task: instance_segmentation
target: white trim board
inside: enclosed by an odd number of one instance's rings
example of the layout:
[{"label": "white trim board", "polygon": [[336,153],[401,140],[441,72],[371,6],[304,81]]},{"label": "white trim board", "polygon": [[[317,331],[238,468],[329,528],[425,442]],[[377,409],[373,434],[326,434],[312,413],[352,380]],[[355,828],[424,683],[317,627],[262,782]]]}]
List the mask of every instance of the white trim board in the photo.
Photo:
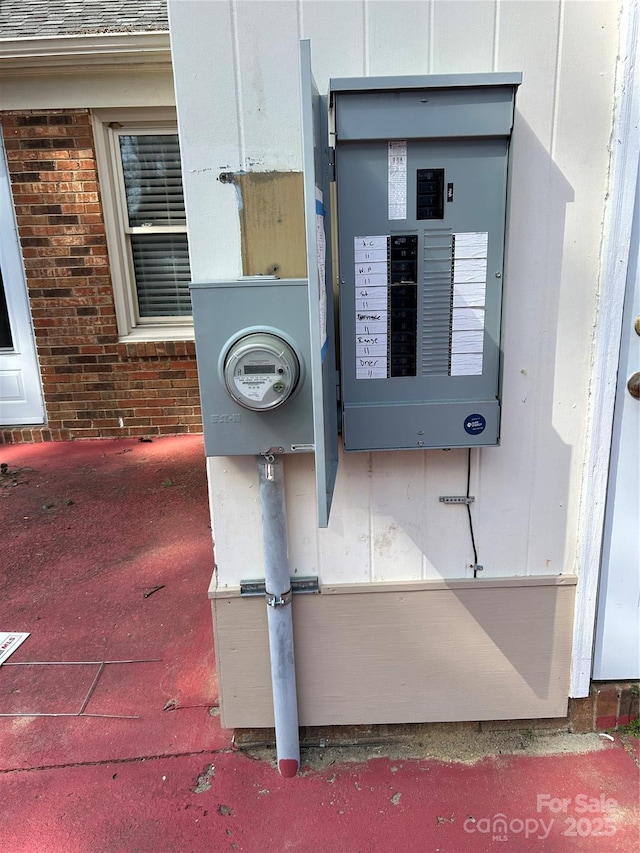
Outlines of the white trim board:
[{"label": "white trim board", "polygon": [[44,37],[27,39],[0,39],[0,69],[4,75],[17,75],[49,73],[54,68],[59,71],[90,67],[98,67],[124,65],[128,66],[171,65],[169,31],[153,31],[129,33],[109,33]]},{"label": "white trim board", "polygon": [[[604,222],[600,269],[600,286],[597,319],[593,337],[589,429],[583,476],[577,561],[579,568],[574,627],[570,697],[577,698],[588,696],[592,670],[595,621],[613,421],[625,289],[629,258],[633,210],[640,155],[640,8],[638,0],[630,0],[624,5],[621,23],[612,133],[609,190]],[[611,345],[612,330],[617,330],[616,346]]]}]

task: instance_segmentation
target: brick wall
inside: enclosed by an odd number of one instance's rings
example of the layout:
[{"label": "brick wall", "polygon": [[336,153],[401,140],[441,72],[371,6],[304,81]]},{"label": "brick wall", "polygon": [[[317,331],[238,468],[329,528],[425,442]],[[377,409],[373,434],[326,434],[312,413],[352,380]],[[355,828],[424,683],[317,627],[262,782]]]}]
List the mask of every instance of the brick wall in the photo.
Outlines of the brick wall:
[{"label": "brick wall", "polygon": [[570,699],[570,712],[571,730],[578,733],[596,730],[600,731],[610,729],[617,730],[627,726],[639,717],[640,709],[639,701],[640,691],[640,684],[636,681],[627,681],[623,682],[591,682],[589,697],[581,699]]},{"label": "brick wall", "polygon": [[202,431],[193,341],[131,344],[119,344],[89,110],[58,110],[0,114],[2,123],[44,390],[47,425],[42,428],[8,428],[0,431],[0,443],[117,436],[145,436]]}]

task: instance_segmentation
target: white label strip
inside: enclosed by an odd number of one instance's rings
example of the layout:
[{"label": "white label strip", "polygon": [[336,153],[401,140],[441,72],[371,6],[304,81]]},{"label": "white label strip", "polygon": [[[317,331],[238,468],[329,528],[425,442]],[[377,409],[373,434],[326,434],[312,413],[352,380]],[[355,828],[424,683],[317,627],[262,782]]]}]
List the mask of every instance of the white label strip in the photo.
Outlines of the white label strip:
[{"label": "white label strip", "polygon": [[386,255],[387,250],[388,236],[362,236],[354,238],[354,251],[357,252],[360,250],[369,249],[384,249]]},{"label": "white label strip", "polygon": [[486,286],[487,278],[488,232],[465,232],[453,234],[453,296],[450,376],[470,376],[482,374],[483,360]]},{"label": "white label strip", "polygon": [[403,220],[407,218],[407,145],[406,141],[389,141],[388,146],[388,220]]},{"label": "white label strip", "polygon": [[355,248],[354,253],[355,264],[375,262],[382,262],[387,263],[387,249],[386,242],[384,248]]},{"label": "white label strip", "polygon": [[[356,356],[364,358],[374,356],[378,357],[382,356],[386,357],[387,353],[387,343],[363,344],[356,343]],[[357,336],[356,341],[357,341],[363,336]]]},{"label": "white label strip", "polygon": [[379,275],[384,275],[386,284],[388,269],[388,265],[386,261],[382,262],[367,262],[363,263],[355,262],[355,270],[356,276]]},{"label": "white label strip", "polygon": [[15,652],[20,645],[28,638],[29,633],[17,632],[0,632],[0,665],[11,655]]},{"label": "white label strip", "polygon": [[356,379],[372,379],[387,378],[388,316],[388,235],[354,237],[355,306],[356,362]]},{"label": "white label strip", "polygon": [[355,263],[355,278],[356,288],[371,286],[386,287],[388,283],[388,265],[386,261],[380,262],[375,262]]},{"label": "white label strip", "polygon": [[450,376],[459,376],[482,375],[483,353],[456,353],[451,355],[451,367]]},{"label": "white label strip", "polygon": [[454,283],[475,282],[486,282],[487,262],[486,258],[458,259],[456,252],[454,263]]},{"label": "white label strip", "polygon": [[380,273],[358,274],[356,271],[356,288],[369,287],[385,287],[388,283],[388,277],[386,272]]},{"label": "white label strip", "polygon": [[468,232],[454,234],[455,242],[455,252],[456,258],[486,258],[488,251],[488,232]]},{"label": "white label strip", "polygon": [[387,379],[387,357],[373,358],[362,358],[358,357],[356,360],[356,379]]},{"label": "white label strip", "polygon": [[[373,315],[378,319],[368,319],[367,317],[372,315],[356,314],[356,335],[383,335],[386,343],[387,335],[387,319],[386,312],[381,312],[377,315]],[[361,317],[363,319],[357,319]]]},{"label": "white label strip", "polygon": [[485,297],[486,285],[484,281],[480,282],[454,283],[453,292],[453,305],[454,309],[468,307],[470,308],[483,307],[485,303]]},{"label": "white label strip", "polygon": [[376,299],[386,297],[388,294],[388,289],[386,285],[380,286],[367,286],[365,285],[356,287],[356,299],[364,299],[368,297]]},{"label": "white label strip", "polygon": [[476,331],[484,329],[484,321],[485,313],[484,308],[453,308],[452,328],[453,332],[462,331]]},{"label": "white label strip", "polygon": [[373,311],[381,311],[387,309],[387,300],[386,295],[380,299],[368,297],[361,299],[356,298],[356,312]]},{"label": "white label strip", "polygon": [[452,354],[463,353],[482,353],[483,349],[483,341],[484,333],[481,331],[453,331],[451,349]]}]

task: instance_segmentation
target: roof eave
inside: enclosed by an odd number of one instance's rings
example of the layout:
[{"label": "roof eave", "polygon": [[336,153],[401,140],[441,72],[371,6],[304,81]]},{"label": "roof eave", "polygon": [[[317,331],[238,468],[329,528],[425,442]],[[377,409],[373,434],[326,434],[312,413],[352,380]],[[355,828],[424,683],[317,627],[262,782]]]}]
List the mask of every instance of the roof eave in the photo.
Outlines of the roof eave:
[{"label": "roof eave", "polygon": [[82,67],[151,66],[171,64],[169,31],[139,31],[132,32],[87,34],[32,38],[0,39],[0,70],[4,76],[15,74],[36,73],[46,73],[52,70],[69,71]]}]

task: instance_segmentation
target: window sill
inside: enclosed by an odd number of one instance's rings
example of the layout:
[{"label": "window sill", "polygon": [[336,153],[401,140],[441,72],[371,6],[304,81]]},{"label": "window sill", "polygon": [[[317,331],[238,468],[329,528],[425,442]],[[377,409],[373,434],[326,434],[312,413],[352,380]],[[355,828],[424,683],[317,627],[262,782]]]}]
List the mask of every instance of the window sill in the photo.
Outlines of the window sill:
[{"label": "window sill", "polygon": [[118,342],[122,344],[152,343],[170,341],[194,341],[194,328],[192,324],[186,325],[170,325],[164,326],[158,325],[140,326],[133,329],[127,334],[119,337]]}]

